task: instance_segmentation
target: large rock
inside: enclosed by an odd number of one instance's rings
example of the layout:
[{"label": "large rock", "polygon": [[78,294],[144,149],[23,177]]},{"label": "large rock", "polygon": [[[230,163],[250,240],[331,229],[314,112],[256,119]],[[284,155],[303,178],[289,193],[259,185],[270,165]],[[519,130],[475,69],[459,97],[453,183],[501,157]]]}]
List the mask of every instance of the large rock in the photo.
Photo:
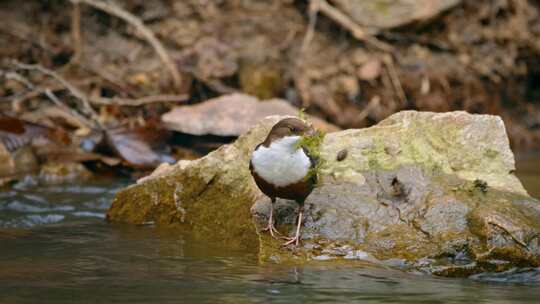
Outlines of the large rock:
[{"label": "large rock", "polygon": [[152,223],[162,226],[177,226],[193,232],[194,237],[209,239],[213,241],[223,241],[233,246],[257,248],[258,238],[251,219],[250,207],[261,195],[257,190],[248,169],[249,157],[251,151],[265,136],[271,126],[278,121],[279,117],[273,117],[265,120],[259,125],[237,139],[233,144],[225,145],[201,159],[191,161],[183,160],[173,166],[165,165],[159,166],[152,175],[143,179],[138,183],[118,193],[107,215],[108,220],[142,224]]},{"label": "large rock", "polygon": [[[162,120],[167,128],[188,134],[199,135],[238,136],[245,133],[266,117],[272,115],[297,115],[300,110],[282,99],[271,99],[263,101],[259,101],[256,97],[239,93],[224,95],[198,104],[181,106],[176,107],[162,116]],[[339,128],[318,118],[312,117],[306,114],[312,121],[317,128],[327,132],[337,131]]]},{"label": "large rock", "polygon": [[[259,249],[260,259],[269,261],[359,259],[426,270],[441,275],[467,275],[481,271],[500,271],[516,265],[540,266],[540,203],[529,196],[513,173],[514,162],[502,120],[498,117],[457,112],[440,114],[409,111],[395,114],[374,127],[358,130],[349,130],[327,134],[320,152],[324,163],[319,173],[320,183],[307,200],[302,245],[298,248],[284,248],[265,233],[256,234],[267,219],[270,203],[257,189],[248,170],[249,156],[255,145],[263,140],[272,125],[283,117],[269,117],[236,141],[196,161],[183,161],[171,167],[163,168],[145,180],[120,192],[115,199],[108,215],[109,220],[137,223],[153,222],[163,225],[177,225],[192,232],[196,236]],[[296,207],[294,202],[279,200],[276,207],[278,226],[283,231],[291,231]]]}]

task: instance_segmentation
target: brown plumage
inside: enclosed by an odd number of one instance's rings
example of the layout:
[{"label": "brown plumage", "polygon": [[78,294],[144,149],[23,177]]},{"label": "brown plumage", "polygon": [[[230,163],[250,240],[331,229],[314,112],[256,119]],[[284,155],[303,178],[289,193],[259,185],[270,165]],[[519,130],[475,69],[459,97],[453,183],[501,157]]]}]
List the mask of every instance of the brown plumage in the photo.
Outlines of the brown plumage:
[{"label": "brown plumage", "polygon": [[[289,239],[285,244],[289,244],[294,243],[298,244],[303,212],[303,205],[305,200],[313,189],[316,182],[316,175],[313,175],[308,178],[307,177],[296,182],[281,186],[277,186],[266,180],[259,175],[254,168],[252,160],[250,163],[250,170],[259,189],[272,200],[271,212],[267,229],[274,238],[276,233],[280,233],[275,229],[273,221],[273,204],[278,197],[286,199],[295,200],[299,205],[299,212],[297,228],[295,237]],[[314,129],[299,119],[295,118],[287,118],[280,121],[273,127],[264,141],[255,148],[254,152],[258,150],[261,146],[268,148],[276,141],[285,137],[292,136],[301,136],[305,134],[309,135],[314,133]],[[304,154],[310,159],[311,167],[315,167],[315,160],[311,157],[306,149],[302,147]]]},{"label": "brown plumage", "polygon": [[296,118],[285,118],[274,125],[264,141],[261,144],[267,147],[273,142],[277,140],[286,136],[300,135],[307,134],[311,134],[315,131],[313,128],[305,123],[301,120]]}]

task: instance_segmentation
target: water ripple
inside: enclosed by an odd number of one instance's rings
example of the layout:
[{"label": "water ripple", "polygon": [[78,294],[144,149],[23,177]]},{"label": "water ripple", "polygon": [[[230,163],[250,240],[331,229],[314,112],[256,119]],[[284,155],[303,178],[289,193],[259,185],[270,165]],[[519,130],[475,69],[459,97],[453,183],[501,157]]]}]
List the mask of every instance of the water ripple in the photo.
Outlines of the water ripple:
[{"label": "water ripple", "polygon": [[104,219],[113,197],[117,191],[126,185],[126,181],[117,181],[112,183],[41,186],[28,179],[20,183],[8,191],[0,193],[0,228],[25,228],[55,224],[60,222],[81,221],[95,221]]}]

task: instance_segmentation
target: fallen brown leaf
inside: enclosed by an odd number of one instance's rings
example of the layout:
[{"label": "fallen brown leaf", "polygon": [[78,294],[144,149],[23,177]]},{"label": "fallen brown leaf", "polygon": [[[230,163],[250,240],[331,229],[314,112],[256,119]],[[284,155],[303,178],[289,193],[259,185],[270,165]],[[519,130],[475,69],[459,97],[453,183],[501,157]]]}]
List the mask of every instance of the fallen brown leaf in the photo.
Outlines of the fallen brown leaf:
[{"label": "fallen brown leaf", "polygon": [[174,160],[168,153],[162,152],[166,146],[166,140],[169,135],[167,131],[157,129],[149,127],[145,128],[119,128],[105,131],[105,135],[106,141],[113,151],[129,165],[138,168],[153,168],[164,162],[172,163]]}]

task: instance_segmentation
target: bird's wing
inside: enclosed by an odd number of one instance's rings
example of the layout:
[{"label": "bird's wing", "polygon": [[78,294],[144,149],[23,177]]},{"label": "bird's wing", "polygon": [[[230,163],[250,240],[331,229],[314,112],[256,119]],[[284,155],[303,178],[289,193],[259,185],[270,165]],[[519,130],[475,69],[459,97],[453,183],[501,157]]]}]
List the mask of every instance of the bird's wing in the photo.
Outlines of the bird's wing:
[{"label": "bird's wing", "polygon": [[305,146],[300,147],[302,148],[305,154],[309,158],[311,163],[311,167],[315,167],[317,164],[319,160],[319,158],[318,157],[314,157],[310,152]]}]

